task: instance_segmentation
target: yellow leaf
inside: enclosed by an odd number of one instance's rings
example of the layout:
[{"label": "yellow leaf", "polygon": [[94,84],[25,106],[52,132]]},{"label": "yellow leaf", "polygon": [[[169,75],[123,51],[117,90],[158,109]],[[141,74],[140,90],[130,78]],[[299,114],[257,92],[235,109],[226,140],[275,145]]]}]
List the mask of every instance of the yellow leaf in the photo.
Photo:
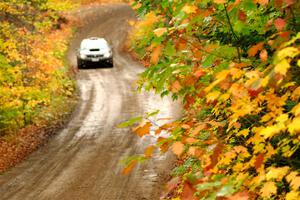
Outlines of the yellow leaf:
[{"label": "yellow leaf", "polygon": [[260,135],[264,137],[266,139],[272,137],[276,134],[280,132],[283,127],[277,124],[278,125],[270,126],[265,128],[260,131]]},{"label": "yellow leaf", "polygon": [[293,179],[290,183],[291,186],[293,190],[298,190],[300,187],[300,176],[297,176],[297,177]]},{"label": "yellow leaf", "polygon": [[295,178],[297,177],[298,173],[294,171],[290,173],[288,173],[290,174],[286,176],[286,179],[289,183],[290,182]]},{"label": "yellow leaf", "polygon": [[237,133],[237,136],[242,136],[246,137],[249,133],[249,129],[245,129]]},{"label": "yellow leaf", "polygon": [[268,84],[270,79],[269,76],[267,76],[263,78],[261,82],[261,86],[264,87],[266,87]]},{"label": "yellow leaf", "polygon": [[300,103],[297,104],[297,105],[293,107],[292,111],[296,117],[297,116],[300,114]]},{"label": "yellow leaf", "polygon": [[276,179],[277,181],[281,181],[284,176],[288,173],[289,169],[289,167],[281,167],[279,168],[271,167],[267,174],[266,173],[266,178],[268,181],[272,179]]},{"label": "yellow leaf", "polygon": [[281,61],[277,64],[276,64],[275,68],[275,72],[283,75],[286,75],[287,71],[290,67],[290,66],[289,62],[285,59],[284,59]]},{"label": "yellow leaf", "polygon": [[183,152],[184,148],[184,144],[178,141],[174,143],[172,147],[172,151],[178,156],[180,156]]},{"label": "yellow leaf", "polygon": [[223,70],[216,75],[216,80],[214,82],[204,89],[205,92],[209,92],[211,89],[224,80],[225,80],[230,73],[230,71],[228,70]]},{"label": "yellow leaf", "polygon": [[280,123],[284,124],[288,119],[288,114],[281,114],[280,116],[276,118],[276,120],[279,124]]},{"label": "yellow leaf", "polygon": [[277,192],[277,188],[275,184],[275,182],[267,182],[267,184],[266,182],[261,190],[260,190],[262,198],[263,197],[269,197],[273,194],[276,194]]},{"label": "yellow leaf", "polygon": [[291,188],[294,190],[298,190],[300,186],[300,175],[299,177],[297,172],[291,172],[286,178],[286,179],[290,184]]},{"label": "yellow leaf", "polygon": [[286,194],[286,198],[284,199],[289,200],[299,200],[300,199],[300,195],[298,191],[294,191],[294,190]]},{"label": "yellow leaf", "polygon": [[277,55],[278,55],[279,60],[285,59],[286,57],[290,57],[292,58],[296,56],[298,53],[299,55],[299,50],[297,48],[293,47],[289,47],[285,48],[279,51]]},{"label": "yellow leaf", "polygon": [[288,129],[291,134],[294,134],[300,131],[300,117],[295,117],[297,118],[294,118],[292,122],[288,125]]},{"label": "yellow leaf", "polygon": [[220,100],[223,101],[225,101],[229,99],[230,98],[230,94],[228,93],[224,93],[226,94],[222,94],[220,97]]},{"label": "yellow leaf", "polygon": [[186,5],[182,8],[182,12],[183,11],[188,14],[195,13],[196,13],[197,7],[194,5]]},{"label": "yellow leaf", "polygon": [[154,34],[158,37],[162,36],[163,35],[167,32],[167,28],[158,28],[154,30]]},{"label": "yellow leaf", "polygon": [[210,92],[210,93],[206,95],[207,102],[213,102],[214,101],[220,96],[221,92],[217,91],[212,91],[214,92]]}]

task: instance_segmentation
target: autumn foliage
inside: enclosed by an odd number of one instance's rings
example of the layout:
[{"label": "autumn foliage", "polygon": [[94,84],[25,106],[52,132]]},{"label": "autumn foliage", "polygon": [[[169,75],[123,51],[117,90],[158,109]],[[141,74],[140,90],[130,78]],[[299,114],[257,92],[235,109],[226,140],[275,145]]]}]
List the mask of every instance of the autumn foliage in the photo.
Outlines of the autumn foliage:
[{"label": "autumn foliage", "polygon": [[64,102],[73,96],[74,89],[74,83],[67,68],[64,63],[64,53],[67,48],[67,40],[72,34],[72,27],[67,25],[68,20],[60,14],[60,11],[71,8],[71,5],[66,2],[60,2],[55,0],[43,1],[36,0],[34,1],[8,1],[0,2],[0,136],[6,136],[11,134],[15,134],[19,130],[30,125],[40,125],[57,118],[64,112]]},{"label": "autumn foliage", "polygon": [[[184,200],[199,199],[282,199],[293,200],[300,199],[299,187],[300,183],[299,165],[300,161],[300,45],[300,6],[297,0],[221,0],[171,1],[166,0],[144,1],[137,1],[132,5],[143,19],[135,24],[135,30],[131,38],[131,44],[134,50],[148,67],[139,77],[140,89],[154,90],[164,96],[170,94],[176,99],[182,98],[185,114],[181,119],[161,126],[150,120],[148,115],[140,125],[132,130],[141,136],[149,133],[157,138],[157,144],[147,148],[139,160],[150,158],[155,149],[165,152],[170,149],[179,157],[178,165],[172,172],[174,178],[170,181],[165,199],[180,199]],[[142,119],[136,118],[124,125],[131,125]],[[130,169],[137,163],[134,159],[129,162]]]}]

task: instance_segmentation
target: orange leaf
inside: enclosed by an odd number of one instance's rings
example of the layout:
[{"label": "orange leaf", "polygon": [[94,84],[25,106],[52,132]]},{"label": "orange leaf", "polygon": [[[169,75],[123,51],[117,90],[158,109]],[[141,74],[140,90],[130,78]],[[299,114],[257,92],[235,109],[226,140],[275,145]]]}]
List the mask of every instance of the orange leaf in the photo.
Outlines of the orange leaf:
[{"label": "orange leaf", "polygon": [[261,190],[260,190],[262,198],[263,197],[269,197],[273,194],[276,194],[277,190],[277,188],[275,184],[275,182],[267,182],[267,184],[266,182]]},{"label": "orange leaf", "polygon": [[219,143],[218,143],[214,149],[214,151],[212,155],[210,157],[211,162],[210,165],[205,168],[205,171],[207,171],[211,169],[217,164],[218,160],[219,157],[223,150],[223,144]]},{"label": "orange leaf", "polygon": [[256,159],[255,162],[255,164],[254,165],[256,170],[258,170],[261,166],[263,164],[264,158],[264,154],[262,153],[263,154],[259,154]]},{"label": "orange leaf", "polygon": [[144,152],[145,157],[147,158],[151,158],[154,151],[155,150],[155,146],[151,145],[152,146],[147,147]]},{"label": "orange leaf", "polygon": [[191,184],[190,184],[186,182],[185,182],[183,186],[183,190],[181,196],[181,200],[194,200],[195,198],[193,196],[196,191]]},{"label": "orange leaf", "polygon": [[132,161],[123,169],[122,174],[127,175],[133,170],[137,163],[137,162],[138,161],[134,160]]},{"label": "orange leaf", "polygon": [[151,60],[150,60],[152,64],[157,64],[158,63],[159,57],[161,53],[161,46],[157,46],[153,51],[151,55]]},{"label": "orange leaf", "polygon": [[259,43],[251,47],[248,51],[248,56],[252,57],[255,56],[258,52],[259,51],[263,49],[263,47],[264,43],[262,42],[260,43]]},{"label": "orange leaf", "polygon": [[264,48],[260,53],[260,58],[262,62],[266,62],[268,59],[268,53]]},{"label": "orange leaf", "polygon": [[275,23],[275,26],[278,31],[281,31],[285,28],[286,24],[285,20],[281,18],[277,18],[279,19],[276,19],[274,23]]},{"label": "orange leaf", "polygon": [[183,153],[184,149],[184,144],[178,141],[174,143],[172,147],[172,151],[178,156],[179,156]]},{"label": "orange leaf", "polygon": [[171,85],[171,91],[174,93],[176,93],[180,91],[182,87],[179,81],[178,80],[174,81]]},{"label": "orange leaf", "polygon": [[205,75],[205,71],[203,69],[199,69],[195,72],[194,73],[195,77],[198,78],[199,78]]},{"label": "orange leaf", "polygon": [[269,0],[257,0],[255,1],[261,5],[267,5],[269,2]]},{"label": "orange leaf", "polygon": [[134,131],[138,136],[143,137],[145,135],[150,133],[150,131],[151,123],[146,121],[147,122],[144,122],[138,126],[133,129],[133,133]]},{"label": "orange leaf", "polygon": [[187,45],[187,41],[181,38],[180,38],[178,42],[176,44],[177,49],[180,50],[185,50]]},{"label": "orange leaf", "polygon": [[157,143],[161,143],[160,148],[161,152],[165,153],[166,152],[168,151],[169,147],[169,142],[165,139],[167,138],[160,137],[157,139]]},{"label": "orange leaf", "polygon": [[192,144],[198,141],[194,138],[190,137],[188,138],[184,141],[188,144]]},{"label": "orange leaf", "polygon": [[242,191],[244,192],[239,192],[235,194],[232,196],[228,197],[228,200],[248,200],[249,199],[249,195],[247,191]]},{"label": "orange leaf", "polygon": [[218,4],[222,4],[226,3],[226,0],[214,0],[214,3]]},{"label": "orange leaf", "polygon": [[207,124],[203,123],[202,123],[196,127],[191,133],[192,136],[197,136],[201,130],[203,130],[207,128]]},{"label": "orange leaf", "polygon": [[196,13],[197,7],[194,5],[186,5],[182,8],[182,12],[183,11],[188,14],[195,13]]}]

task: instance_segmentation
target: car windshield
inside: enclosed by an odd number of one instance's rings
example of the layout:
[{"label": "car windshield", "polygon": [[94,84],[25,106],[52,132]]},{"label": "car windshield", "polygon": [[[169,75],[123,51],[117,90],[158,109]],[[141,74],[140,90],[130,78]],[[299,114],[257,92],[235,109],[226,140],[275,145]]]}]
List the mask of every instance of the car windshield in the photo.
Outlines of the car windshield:
[{"label": "car windshield", "polygon": [[109,48],[107,42],[104,40],[83,40],[81,44],[80,49],[107,49]]}]

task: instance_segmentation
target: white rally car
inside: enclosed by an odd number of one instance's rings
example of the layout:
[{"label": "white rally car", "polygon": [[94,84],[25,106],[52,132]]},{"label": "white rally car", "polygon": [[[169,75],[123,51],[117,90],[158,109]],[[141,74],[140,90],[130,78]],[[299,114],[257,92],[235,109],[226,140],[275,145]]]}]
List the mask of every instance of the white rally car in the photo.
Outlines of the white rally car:
[{"label": "white rally car", "polygon": [[86,39],[82,40],[80,47],[77,52],[77,65],[79,69],[86,67],[90,64],[97,63],[99,63],[107,65],[111,67],[113,67],[113,55],[112,50],[110,46],[107,41],[104,38],[93,37]]}]

